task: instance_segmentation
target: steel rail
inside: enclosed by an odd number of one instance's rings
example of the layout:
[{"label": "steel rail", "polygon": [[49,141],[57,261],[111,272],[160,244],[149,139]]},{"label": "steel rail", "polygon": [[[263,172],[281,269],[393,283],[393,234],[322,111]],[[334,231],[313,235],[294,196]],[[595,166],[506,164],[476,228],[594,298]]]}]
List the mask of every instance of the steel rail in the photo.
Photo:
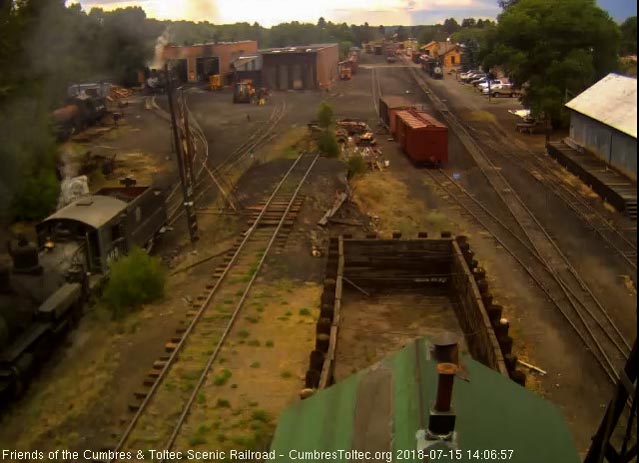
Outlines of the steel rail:
[{"label": "steel rail", "polygon": [[[563,261],[567,268],[583,291],[587,292],[599,310],[606,319],[626,348],[627,352],[620,347],[616,338],[610,337],[611,340],[626,359],[630,350],[630,344],[625,339],[609,315],[603,305],[593,293],[589,286],[583,280],[563,253],[544,227],[508,182],[498,168],[480,147],[476,146],[478,152],[490,165],[503,182],[510,189],[512,194],[533,221],[542,232],[547,240],[552,246]],[[590,310],[586,307],[584,302],[569,288],[567,283],[558,275],[561,280],[563,285],[569,290],[571,294],[587,311],[594,318]],[[516,216],[510,207],[508,207],[512,214],[520,225],[522,229],[537,251],[540,252],[524,226]],[[452,114],[448,113],[448,117],[460,126],[468,139],[472,141],[472,137],[463,125]],[[494,188],[497,193],[507,206],[508,203],[501,192]],[[492,186],[493,183],[484,170],[480,168]]]},{"label": "steel rail", "polygon": [[[265,206],[245,234],[243,239],[222,273],[194,316],[191,322],[170,355],[148,393],[145,397],[123,433],[114,450],[115,452],[119,452],[126,443],[139,419],[144,412],[159,386],[165,376],[174,363],[190,334],[209,304],[215,294],[246,244],[253,233],[257,229],[257,225],[266,212],[268,206],[276,196],[279,190],[300,161],[304,155],[300,155],[286,172],[268,199]],[[108,461],[113,463],[119,460],[118,458],[113,458]]]},{"label": "steel rail", "polygon": [[[442,181],[438,180],[432,172],[427,171],[432,180],[452,198],[485,229],[489,232],[498,243],[517,261],[560,312],[594,356],[605,372],[614,383],[617,379],[617,371],[610,359],[601,348],[600,353],[604,360],[599,358],[591,344],[579,329],[550,290],[510,246],[505,243],[491,228],[488,224],[459,199],[457,195],[453,194],[450,188],[446,187]],[[444,172],[440,171],[441,175],[445,176],[462,194],[466,196],[494,221],[507,232],[530,253],[533,259],[537,260],[543,269],[563,290],[564,286],[554,276],[548,265],[532,248],[513,232],[511,228],[489,210],[466,190],[458,184]],[[571,298],[565,298],[570,304],[596,346],[600,347],[596,337],[584,319],[582,315],[576,308]],[[600,323],[593,317],[602,332],[608,337],[610,336]]]},{"label": "steel rail", "polygon": [[217,166],[217,170],[221,171],[230,169],[237,163],[237,159],[245,157],[251,150],[256,148],[279,123],[286,111],[286,101],[284,100],[275,107],[265,124],[261,126],[259,130],[253,133],[249,139],[247,140],[229,155]]},{"label": "steel rail", "polygon": [[[563,261],[567,269],[582,289],[590,295],[604,317],[625,345],[627,343],[605,309],[592,293],[579,276],[544,228],[523,202],[489,158],[480,148],[473,143],[472,137],[465,128],[450,112],[445,105],[437,96],[432,94],[425,83],[416,73],[415,69],[411,69],[413,76],[418,84],[428,95],[442,114],[457,131],[463,143],[472,151],[483,160],[499,179],[510,191],[523,209],[533,221]],[[584,301],[577,297],[573,290],[561,277],[554,268],[547,263],[548,267],[568,301],[586,327],[586,323],[576,306],[575,302],[585,309],[597,325],[601,327],[600,322],[586,306]],[[535,249],[538,256],[544,260],[539,250],[520,219],[514,212],[511,206],[494,182],[490,175],[486,171],[486,167],[478,162],[480,169],[502,201],[506,204],[511,214]],[[593,335],[593,339],[599,350],[599,354],[609,366],[603,370],[611,377],[608,368],[612,369],[614,377],[618,376],[617,370],[612,364],[611,360],[597,339]],[[623,357],[627,359],[627,354],[619,345],[616,338],[611,336],[606,330],[602,330],[606,336],[621,353]],[[601,363],[596,352],[591,350],[596,359]]]},{"label": "steel rail", "polygon": [[[176,424],[170,437],[166,443],[163,449],[171,450],[189,412],[193,403],[197,397],[200,389],[207,377],[210,369],[213,363],[216,359],[227,337],[230,332],[239,313],[242,308],[256,278],[283,225],[287,219],[288,214],[299,192],[318,159],[320,154],[316,154],[297,186],[281,218],[268,243],[256,268],[242,295],[240,300],[236,306],[228,323],[213,352],[208,359],[203,371],[186,404]],[[265,212],[273,197],[272,196],[262,210],[262,214]],[[164,463],[167,460],[163,458],[160,463]],[[301,159],[302,155],[297,160]]]},{"label": "steel rail", "polygon": [[[622,350],[614,337],[613,342],[625,358],[627,358],[630,346],[617,327],[604,307],[571,264],[544,227],[505,178],[502,173],[482,149],[476,144],[468,131],[447,108],[445,104],[435,95],[428,88],[426,84],[413,68],[412,73],[419,86],[425,91],[440,110],[449,123],[457,127],[460,138],[463,144],[483,160],[503,184],[526,214],[526,219],[532,219],[536,227],[533,231],[541,232],[546,240],[542,244],[550,243],[551,247],[550,252],[555,252],[560,258],[581,289],[587,293],[625,346],[628,352]],[[511,205],[504,196],[482,164],[478,162],[479,168],[507,207],[533,246],[541,256],[540,250],[527,229],[513,210]],[[574,292],[570,291],[573,297],[585,308],[585,302],[578,297]],[[568,287],[568,283],[558,276],[564,286]],[[552,271],[557,272],[555,268],[551,266]]]},{"label": "steel rail", "polygon": [[[246,142],[233,152],[226,160],[231,159],[236,153],[241,153],[223,172],[220,168],[225,161],[217,168],[214,167],[210,168],[206,167],[207,172],[211,175],[216,177],[219,181],[233,168],[242,161],[251,150],[259,147],[262,143],[270,141],[275,135],[271,133],[280,121],[286,112],[286,102],[284,101],[281,105],[274,109],[272,114],[262,132],[256,132],[252,137],[259,133],[259,138],[251,143],[245,146]],[[174,223],[185,213],[181,208],[181,204],[174,207],[169,215],[169,226]],[[210,183],[195,195],[195,201],[199,200],[202,196],[213,187]],[[196,188],[202,186],[204,181],[203,179],[196,183]],[[225,182],[226,188],[230,191],[233,189]],[[208,143],[207,146],[207,158],[208,156]],[[204,164],[200,171],[204,170]]]},{"label": "steel rail", "polygon": [[[556,181],[540,181],[558,197],[564,201],[578,216],[585,223],[602,239],[611,246],[624,261],[636,272],[637,267],[635,259],[637,255],[637,246],[620,232],[601,212],[572,189],[567,187],[562,179],[547,161],[527,147],[520,144],[518,140],[515,140],[516,148],[529,156],[518,156],[518,160],[522,161],[532,167],[539,169],[544,173],[553,177]],[[493,124],[492,129],[497,133],[505,137],[509,136],[502,127]],[[589,217],[583,209],[596,218],[600,224],[595,224],[593,219]],[[507,156],[499,145],[496,151],[503,156]],[[629,252],[624,251],[619,245],[619,241],[628,248]],[[613,237],[605,235],[608,231]]]}]

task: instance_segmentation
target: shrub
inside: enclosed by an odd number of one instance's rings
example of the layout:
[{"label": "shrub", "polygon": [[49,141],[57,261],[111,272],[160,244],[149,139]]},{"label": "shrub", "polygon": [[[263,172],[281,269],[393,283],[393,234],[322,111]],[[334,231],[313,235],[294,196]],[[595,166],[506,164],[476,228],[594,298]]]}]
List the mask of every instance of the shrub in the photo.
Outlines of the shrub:
[{"label": "shrub", "polygon": [[230,408],[230,403],[228,400],[220,398],[218,398],[216,403],[216,407],[219,408]]},{"label": "shrub", "polygon": [[221,386],[225,384],[232,375],[231,371],[227,369],[223,369],[221,373],[214,377],[214,384],[218,386]]},{"label": "shrub", "polygon": [[366,163],[363,157],[359,153],[351,156],[348,160],[348,178],[352,178],[358,175],[363,174],[366,170]]},{"label": "shrub", "polygon": [[112,311],[115,318],[120,318],[125,314],[127,309],[131,309],[143,304],[152,302],[163,297],[165,284],[166,276],[159,259],[148,255],[144,250],[136,247],[127,255],[111,263],[109,278],[102,297],[103,301]]},{"label": "shrub", "polygon": [[329,128],[324,132],[319,135],[318,142],[318,148],[320,152],[324,154],[328,157],[335,158],[339,156],[340,148],[333,130]]},{"label": "shrub", "polygon": [[261,422],[265,423],[269,422],[271,418],[269,414],[269,413],[264,410],[258,409],[259,410],[254,410],[251,414],[251,416],[252,420]]},{"label": "shrub", "polygon": [[320,127],[327,128],[332,124],[333,120],[333,110],[331,106],[327,103],[323,101],[320,105],[317,112],[317,117]]}]

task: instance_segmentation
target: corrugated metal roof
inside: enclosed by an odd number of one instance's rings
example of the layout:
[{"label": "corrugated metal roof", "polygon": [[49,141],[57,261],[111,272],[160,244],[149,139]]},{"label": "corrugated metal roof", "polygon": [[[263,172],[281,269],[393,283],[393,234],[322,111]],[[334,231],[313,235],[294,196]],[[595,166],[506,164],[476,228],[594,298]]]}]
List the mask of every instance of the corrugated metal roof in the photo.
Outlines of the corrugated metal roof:
[{"label": "corrugated metal roof", "polygon": [[[427,426],[429,410],[435,398],[437,385],[436,365],[430,354],[430,345],[423,339],[419,339],[381,362],[305,399],[290,406],[280,417],[271,448],[275,451],[276,461],[291,461],[291,451],[299,462],[324,461],[348,461],[347,457],[321,458],[301,454],[296,452],[381,451],[392,451],[394,461],[398,451],[414,451],[417,447],[416,433]],[[543,461],[555,461],[565,463],[576,463],[580,461],[566,424],[557,408],[549,402],[466,356],[461,357],[466,380],[455,378],[452,406],[456,414],[456,445],[464,454],[464,461],[468,460],[465,450],[494,449],[512,449],[512,461],[536,463]],[[408,456],[407,461],[418,460]]]},{"label": "corrugated metal roof", "polygon": [[315,44],[294,46],[288,47],[272,48],[257,50],[261,54],[268,54],[289,53],[293,53],[316,52],[327,48],[339,46],[335,43],[331,44]]},{"label": "corrugated metal roof", "polygon": [[118,199],[108,196],[95,195],[85,197],[78,200],[59,210],[43,221],[44,223],[56,220],[71,220],[83,223],[91,227],[98,229],[108,222],[114,217],[126,209],[127,203]]},{"label": "corrugated metal roof", "polygon": [[235,69],[239,69],[240,67],[244,66],[253,61],[258,60],[259,56],[255,55],[256,56],[242,56],[233,61],[232,65]]},{"label": "corrugated metal roof", "polygon": [[425,112],[421,111],[402,110],[397,112],[397,116],[401,118],[406,124],[412,128],[417,129],[431,127],[446,128],[446,126],[444,125],[429,114]]},{"label": "corrugated metal roof", "polygon": [[571,100],[564,106],[598,121],[632,137],[637,138],[637,79],[611,73]]}]

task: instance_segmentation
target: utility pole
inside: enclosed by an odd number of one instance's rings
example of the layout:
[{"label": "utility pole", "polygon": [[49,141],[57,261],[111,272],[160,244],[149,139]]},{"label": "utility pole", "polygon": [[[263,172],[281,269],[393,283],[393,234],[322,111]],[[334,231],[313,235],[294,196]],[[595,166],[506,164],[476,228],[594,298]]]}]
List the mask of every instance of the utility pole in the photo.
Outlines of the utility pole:
[{"label": "utility pole", "polygon": [[182,121],[182,126],[184,129],[184,137],[186,142],[185,171],[187,181],[187,185],[194,185],[195,181],[193,171],[193,162],[195,158],[195,145],[194,145],[189,123],[189,116],[186,107],[183,90],[180,88],[180,113]]},{"label": "utility pole", "polygon": [[[192,181],[192,175],[187,176],[187,167],[185,163],[184,146],[182,142],[180,131],[184,137],[184,128],[178,127],[173,90],[173,83],[170,76],[167,63],[165,67],[167,93],[171,118],[174,145],[183,196],[183,204],[191,242],[194,243],[199,240],[197,220],[194,207],[194,185]],[[192,171],[188,169],[189,173]]]}]

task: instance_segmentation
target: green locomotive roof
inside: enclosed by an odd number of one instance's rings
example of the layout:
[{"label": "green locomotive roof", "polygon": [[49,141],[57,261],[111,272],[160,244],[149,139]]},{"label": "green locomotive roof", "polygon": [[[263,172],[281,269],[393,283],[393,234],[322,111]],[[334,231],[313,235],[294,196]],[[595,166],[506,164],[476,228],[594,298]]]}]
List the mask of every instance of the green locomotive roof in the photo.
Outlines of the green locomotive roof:
[{"label": "green locomotive roof", "polygon": [[[290,451],[393,451],[393,461],[397,461],[396,451],[417,449],[417,431],[427,428],[430,407],[435,398],[437,386],[436,361],[430,357],[430,346],[423,337],[373,366],[290,406],[280,417],[272,445],[277,461],[292,461]],[[462,459],[450,460],[441,455],[436,461],[495,461],[482,453],[486,449],[512,451],[512,455],[505,461],[523,463],[555,462],[576,463],[580,461],[567,426],[557,408],[547,401],[467,356],[461,356],[461,373],[455,378],[452,405],[456,415],[456,443],[453,448],[461,450]],[[295,452],[296,461],[315,461],[300,454]],[[480,452],[480,460],[473,458],[475,449]],[[348,461],[338,456],[329,461]],[[408,458],[407,461],[421,461],[421,458]]]}]

